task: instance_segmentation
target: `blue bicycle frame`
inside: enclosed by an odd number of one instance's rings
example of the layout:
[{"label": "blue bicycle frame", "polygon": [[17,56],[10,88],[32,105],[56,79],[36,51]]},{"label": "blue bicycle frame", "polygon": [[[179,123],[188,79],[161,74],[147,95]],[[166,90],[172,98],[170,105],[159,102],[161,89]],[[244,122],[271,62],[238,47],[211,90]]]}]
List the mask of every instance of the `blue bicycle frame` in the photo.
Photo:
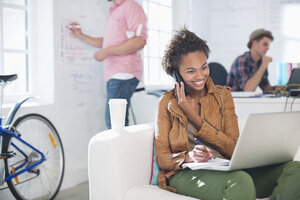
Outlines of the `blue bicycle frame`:
[{"label": "blue bicycle frame", "polygon": [[[24,162],[20,163],[19,165],[15,167],[16,173],[14,173],[5,178],[5,181],[11,180],[20,174],[31,169],[45,161],[45,157],[44,154],[22,139],[22,138],[6,128],[2,128],[2,118],[0,118],[0,138],[5,135],[8,135],[15,138],[39,154],[41,158],[39,161],[32,164],[19,171],[18,170],[24,167],[28,162],[28,156],[16,145],[15,145],[12,141],[10,145],[11,145],[20,153],[24,156]],[[5,127],[10,127],[14,117],[16,113],[22,104],[29,99],[34,97],[27,97],[23,99],[22,99],[18,102],[15,105],[11,110],[8,115],[5,125]]]},{"label": "blue bicycle frame", "polygon": [[28,156],[19,148],[18,148],[12,141],[10,145],[11,145],[19,152],[25,157],[24,162],[18,165],[15,169],[17,172],[12,174],[5,178],[5,181],[11,180],[13,178],[24,172],[29,170],[40,164],[44,161],[45,161],[45,157],[43,153],[38,150],[22,139],[14,133],[4,128],[0,127],[0,138],[3,134],[7,134],[15,138],[23,143],[35,151],[39,154],[40,154],[41,158],[38,162],[35,163],[30,165],[19,171],[18,171],[19,169],[24,167],[27,163]]}]

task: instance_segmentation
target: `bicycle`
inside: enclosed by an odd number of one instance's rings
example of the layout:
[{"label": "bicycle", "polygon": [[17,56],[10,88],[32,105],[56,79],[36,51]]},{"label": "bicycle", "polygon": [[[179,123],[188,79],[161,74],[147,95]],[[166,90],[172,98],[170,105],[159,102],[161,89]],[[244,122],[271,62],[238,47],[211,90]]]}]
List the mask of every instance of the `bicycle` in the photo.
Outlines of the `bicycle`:
[{"label": "bicycle", "polygon": [[57,131],[51,122],[42,115],[33,113],[22,116],[15,120],[14,119],[15,116],[22,104],[33,97],[27,97],[20,100],[10,111],[5,122],[5,124],[2,128],[2,112],[3,90],[6,85],[17,78],[16,74],[4,75],[0,76],[0,93],[1,91],[0,106],[0,186],[6,182],[11,192],[15,198],[19,200],[32,199],[54,199],[58,192],[62,183],[64,172],[65,163],[63,146]]}]

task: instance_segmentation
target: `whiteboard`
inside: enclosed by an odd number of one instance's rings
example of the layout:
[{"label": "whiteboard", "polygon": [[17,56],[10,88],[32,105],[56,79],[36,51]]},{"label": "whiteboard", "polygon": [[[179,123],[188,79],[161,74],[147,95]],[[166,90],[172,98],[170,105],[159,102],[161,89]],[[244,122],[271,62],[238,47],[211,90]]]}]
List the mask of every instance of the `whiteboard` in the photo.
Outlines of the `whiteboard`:
[{"label": "whiteboard", "polygon": [[55,22],[56,40],[55,44],[56,48],[56,56],[55,54],[56,65],[61,68],[59,76],[61,76],[58,84],[61,92],[59,102],[68,108],[81,107],[83,108],[99,106],[101,100],[105,95],[105,83],[103,79],[103,67],[101,62],[98,62],[93,59],[93,54],[100,49],[98,49],[88,45],[74,37],[73,33],[66,26],[72,22],[75,21],[81,24],[83,33],[95,37],[100,37],[104,35],[105,24],[110,4],[105,0],[61,0],[55,14]]},{"label": "whiteboard", "polygon": [[268,70],[270,83],[274,86],[277,82],[276,77],[277,65],[281,62],[291,62],[300,63],[300,28],[299,24],[300,14],[300,0],[256,0],[252,1],[246,0],[190,0],[189,5],[189,28],[193,31],[200,37],[208,41],[208,44],[211,50],[209,61],[219,62],[224,65],[228,72],[235,58],[248,50],[247,45],[251,32],[259,28],[265,28],[273,33],[274,39],[267,54],[273,58],[273,62],[269,64]]}]

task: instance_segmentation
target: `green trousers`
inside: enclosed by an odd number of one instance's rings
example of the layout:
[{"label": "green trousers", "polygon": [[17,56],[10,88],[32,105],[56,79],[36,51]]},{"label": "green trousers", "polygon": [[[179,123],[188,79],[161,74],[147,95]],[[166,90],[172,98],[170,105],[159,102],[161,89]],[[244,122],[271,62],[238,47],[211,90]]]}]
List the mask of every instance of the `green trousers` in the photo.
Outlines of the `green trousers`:
[{"label": "green trousers", "polygon": [[291,161],[286,163],[256,168],[226,172],[221,171],[201,170],[191,170],[187,169],[179,171],[169,179],[169,185],[177,190],[177,193],[205,200],[254,200],[257,198],[265,198],[271,196],[271,200],[300,200],[300,162],[295,161]]}]

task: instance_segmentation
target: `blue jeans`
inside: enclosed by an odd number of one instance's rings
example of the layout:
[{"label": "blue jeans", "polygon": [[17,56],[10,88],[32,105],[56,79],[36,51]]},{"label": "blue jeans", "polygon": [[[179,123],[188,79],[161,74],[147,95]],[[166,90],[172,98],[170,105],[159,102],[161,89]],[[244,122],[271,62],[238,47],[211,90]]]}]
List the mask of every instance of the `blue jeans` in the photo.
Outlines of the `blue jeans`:
[{"label": "blue jeans", "polygon": [[134,77],[134,78],[126,80],[112,79],[110,79],[107,83],[107,96],[106,107],[105,116],[106,124],[108,129],[111,129],[111,125],[109,108],[108,101],[111,99],[115,98],[119,98],[126,99],[127,101],[126,115],[125,122],[125,126],[128,126],[129,122],[128,115],[129,112],[128,112],[130,104],[130,99],[135,91],[139,81]]}]

